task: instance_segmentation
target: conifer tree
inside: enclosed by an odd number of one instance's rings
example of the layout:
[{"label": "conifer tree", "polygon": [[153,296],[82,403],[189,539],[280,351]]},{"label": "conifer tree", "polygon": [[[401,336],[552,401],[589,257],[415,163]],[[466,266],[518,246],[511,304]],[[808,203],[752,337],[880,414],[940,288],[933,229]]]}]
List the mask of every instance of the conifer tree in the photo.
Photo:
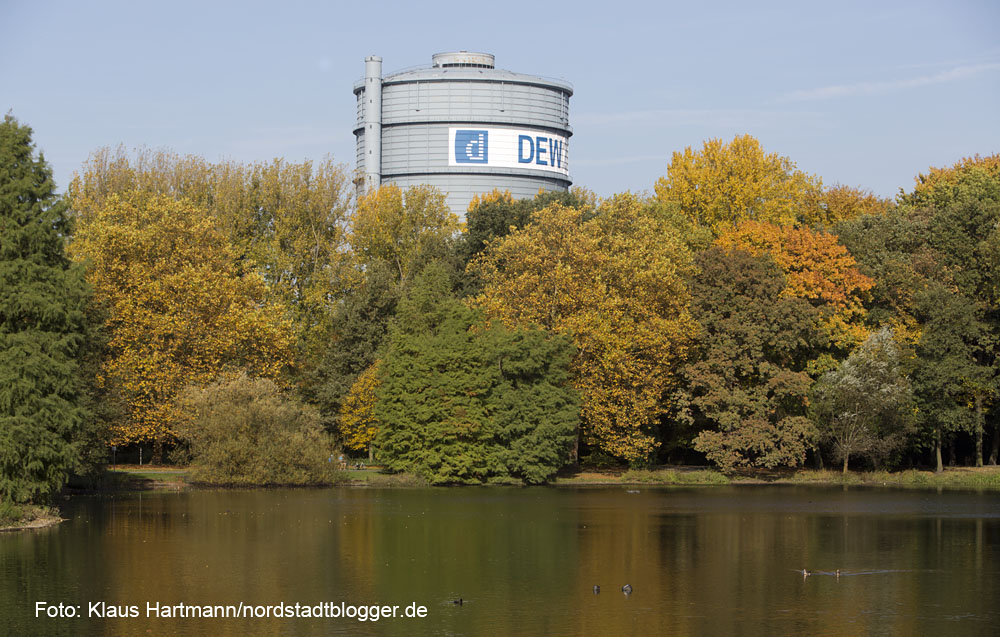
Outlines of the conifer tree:
[{"label": "conifer tree", "polygon": [[88,294],[81,267],[74,266],[64,254],[64,242],[70,227],[65,205],[56,193],[52,173],[40,152],[36,157],[30,130],[8,114],[0,125],[0,504],[38,501],[60,488],[77,458],[76,436],[85,422],[78,371],[78,359],[85,340],[85,307]]},{"label": "conifer tree", "polygon": [[569,383],[569,365],[573,350],[569,338],[530,328],[508,329],[501,324],[483,325],[480,314],[449,294],[450,283],[445,266],[432,261],[416,278],[413,287],[401,301],[381,368],[374,412],[379,428],[376,444],[381,458],[390,470],[413,472],[434,483],[524,482],[534,484],[548,482],[568,460],[579,421],[579,398]]}]

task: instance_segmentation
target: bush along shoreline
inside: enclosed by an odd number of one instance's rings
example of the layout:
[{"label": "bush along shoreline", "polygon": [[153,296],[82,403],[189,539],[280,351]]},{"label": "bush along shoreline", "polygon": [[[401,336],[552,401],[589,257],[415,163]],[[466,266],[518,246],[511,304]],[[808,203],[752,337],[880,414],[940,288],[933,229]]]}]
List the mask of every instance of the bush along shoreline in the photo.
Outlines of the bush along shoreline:
[{"label": "bush along shoreline", "polygon": [[3,502],[0,506],[0,532],[45,528],[59,523],[63,521],[55,508],[33,505],[13,505]]}]

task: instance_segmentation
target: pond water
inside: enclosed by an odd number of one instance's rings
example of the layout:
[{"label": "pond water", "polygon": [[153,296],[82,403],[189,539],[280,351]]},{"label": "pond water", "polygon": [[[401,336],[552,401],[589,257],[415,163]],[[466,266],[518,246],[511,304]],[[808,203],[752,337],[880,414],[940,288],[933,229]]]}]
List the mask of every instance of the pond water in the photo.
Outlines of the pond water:
[{"label": "pond water", "polygon": [[[472,488],[448,489],[199,490],[72,498],[65,504],[63,525],[38,531],[0,534],[0,635],[246,635],[380,634],[399,635],[772,635],[799,634],[1000,635],[1000,494],[775,486],[693,488]],[[293,612],[296,602],[327,617],[182,617],[196,605],[203,614]],[[375,605],[388,607],[377,621],[343,617]],[[108,617],[110,607],[138,617]],[[76,609],[77,617],[48,617]]]}]

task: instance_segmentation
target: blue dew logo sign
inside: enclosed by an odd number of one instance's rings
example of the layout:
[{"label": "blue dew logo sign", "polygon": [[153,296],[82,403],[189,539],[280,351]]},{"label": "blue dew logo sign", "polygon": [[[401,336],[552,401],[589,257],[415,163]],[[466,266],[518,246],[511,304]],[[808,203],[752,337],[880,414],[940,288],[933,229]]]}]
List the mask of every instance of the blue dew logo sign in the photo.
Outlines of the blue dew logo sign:
[{"label": "blue dew logo sign", "polygon": [[489,130],[483,129],[453,129],[454,142],[453,140],[454,159],[457,164],[489,164]]},{"label": "blue dew logo sign", "polygon": [[449,128],[449,166],[483,166],[539,170],[558,173],[568,176],[568,146],[566,137],[545,131],[502,128],[470,129],[462,128]]}]

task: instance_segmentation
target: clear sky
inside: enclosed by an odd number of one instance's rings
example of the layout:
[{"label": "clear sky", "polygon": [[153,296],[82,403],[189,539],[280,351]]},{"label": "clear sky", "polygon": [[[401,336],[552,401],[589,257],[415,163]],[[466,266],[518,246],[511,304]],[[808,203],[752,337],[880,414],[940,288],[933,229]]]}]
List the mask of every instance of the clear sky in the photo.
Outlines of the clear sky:
[{"label": "clear sky", "polygon": [[665,171],[672,153],[710,138],[752,133],[769,151],[790,157],[803,171],[821,176],[826,184],[845,183],[892,197],[930,166],[948,165],[967,155],[1000,153],[1000,3],[996,0],[821,2],[634,2],[630,0],[561,2],[506,0],[502,2],[336,2],[90,1],[0,0],[0,107],[35,129],[35,140],[54,169],[60,191],[94,148],[111,145],[162,147],[215,160],[319,159],[328,154],[353,168],[355,107],[352,85],[362,74],[365,55],[381,55],[385,72],[428,63],[433,52],[467,50],[494,53],[499,68],[564,79],[572,83],[570,164],[573,181],[604,196],[627,190],[647,192]]}]

